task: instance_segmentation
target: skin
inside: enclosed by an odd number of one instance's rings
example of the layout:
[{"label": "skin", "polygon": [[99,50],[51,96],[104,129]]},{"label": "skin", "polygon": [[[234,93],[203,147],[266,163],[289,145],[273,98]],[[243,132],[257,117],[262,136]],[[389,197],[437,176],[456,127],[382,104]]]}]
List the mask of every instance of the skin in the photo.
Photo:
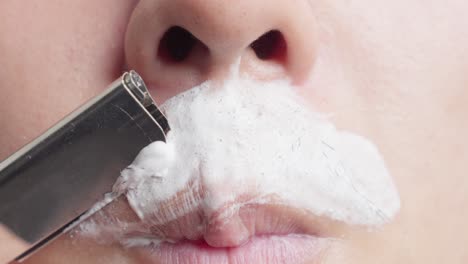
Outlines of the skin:
[{"label": "skin", "polygon": [[[140,72],[160,102],[205,80],[223,80],[230,66],[240,58],[239,71],[261,80],[289,77],[296,84],[299,92],[319,111],[332,114],[332,119],[338,127],[353,131],[370,139],[376,144],[383,155],[400,193],[402,207],[397,217],[389,224],[377,230],[369,231],[350,226],[344,232],[343,241],[323,258],[323,263],[466,263],[468,258],[465,248],[468,243],[468,211],[464,209],[468,201],[468,182],[465,165],[468,161],[468,125],[466,121],[468,94],[466,87],[468,66],[468,18],[464,11],[468,9],[467,1],[383,0],[320,1],[316,0],[278,1],[274,6],[263,0],[243,1],[233,5],[227,1],[149,0],[135,1],[113,0],[48,1],[42,0],[21,1],[5,0],[0,2],[0,56],[3,62],[0,70],[0,160],[35,137],[72,110],[101,91],[127,67]],[[137,263],[132,252],[115,245],[110,246],[96,245],[90,241],[62,238],[39,254],[37,263],[86,263]],[[187,60],[178,64],[165,62],[155,55],[158,42],[165,30],[174,23],[181,25],[200,39],[206,46],[197,46]],[[259,60],[248,45],[266,32],[276,28],[284,34],[287,45],[287,58]],[[0,261],[11,259],[25,245],[0,229]]]}]

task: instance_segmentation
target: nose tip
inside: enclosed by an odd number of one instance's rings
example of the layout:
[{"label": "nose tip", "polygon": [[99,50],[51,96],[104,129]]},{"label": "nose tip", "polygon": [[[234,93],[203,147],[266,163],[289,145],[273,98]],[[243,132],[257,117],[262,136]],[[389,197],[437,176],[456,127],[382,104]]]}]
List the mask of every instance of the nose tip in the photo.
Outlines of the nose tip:
[{"label": "nose tip", "polygon": [[298,1],[291,4],[289,0],[279,0],[273,4],[268,0],[243,0],[234,2],[213,0],[163,0],[159,1],[149,0],[141,0],[135,9],[127,29],[125,50],[128,67],[134,68],[142,74],[150,87],[158,89],[159,95],[166,98],[208,80],[225,78],[234,71],[259,80],[269,80],[287,77],[296,83],[305,80],[313,64],[314,50],[314,25],[309,6]]}]

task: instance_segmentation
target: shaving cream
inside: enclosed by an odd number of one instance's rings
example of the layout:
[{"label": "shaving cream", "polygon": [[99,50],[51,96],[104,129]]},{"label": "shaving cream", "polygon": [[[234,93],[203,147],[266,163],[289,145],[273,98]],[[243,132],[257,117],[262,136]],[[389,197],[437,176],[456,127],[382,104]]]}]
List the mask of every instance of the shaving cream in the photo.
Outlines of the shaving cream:
[{"label": "shaving cream", "polygon": [[[266,197],[275,197],[274,202],[305,209],[313,214],[356,225],[377,226],[385,223],[394,217],[401,206],[398,193],[378,149],[368,139],[350,132],[337,130],[326,116],[315,111],[297,95],[293,87],[286,81],[262,83],[246,79],[234,78],[218,86],[209,81],[170,99],[161,106],[172,128],[166,142],[155,142],[143,149],[132,164],[124,170],[114,188],[115,193],[126,195],[130,205],[142,221],[150,219],[160,225],[178,218],[197,208],[201,208],[207,217],[227,205],[234,209],[246,203],[261,203],[272,202]],[[185,193],[181,203],[163,210],[157,206],[181,193]],[[238,197],[249,197],[241,202]]]}]

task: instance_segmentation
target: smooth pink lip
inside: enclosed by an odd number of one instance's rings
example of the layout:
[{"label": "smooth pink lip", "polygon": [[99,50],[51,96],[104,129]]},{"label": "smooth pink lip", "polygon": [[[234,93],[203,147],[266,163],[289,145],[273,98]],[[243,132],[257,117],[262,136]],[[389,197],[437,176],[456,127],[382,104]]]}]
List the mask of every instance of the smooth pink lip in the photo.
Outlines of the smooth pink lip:
[{"label": "smooth pink lip", "polygon": [[301,235],[284,235],[282,236],[259,236],[251,237],[247,243],[237,247],[232,247],[218,248],[210,246],[202,241],[184,241],[173,244],[169,243],[164,243],[158,246],[137,249],[140,259],[140,263],[151,264],[209,264],[251,264],[270,263],[274,264],[287,263],[293,264],[298,263],[319,263],[322,254],[329,243],[323,239],[311,236]]},{"label": "smooth pink lip", "polygon": [[[270,204],[250,204],[237,209],[226,217],[225,212],[219,212],[207,221],[199,211],[195,211],[169,223],[153,226],[152,233],[155,237],[163,237],[168,241],[160,244],[135,248],[141,263],[154,264],[164,263],[171,264],[198,264],[225,263],[246,264],[269,263],[319,263],[324,251],[330,246],[331,240],[330,223],[319,218],[308,215],[304,211],[285,206]],[[132,238],[139,238],[137,234]]]},{"label": "smooth pink lip", "polygon": [[[254,197],[239,197],[235,202],[228,204],[213,212],[207,213],[207,209],[203,207],[203,203],[194,203],[190,211],[177,219],[171,220],[170,216],[174,216],[174,209],[180,208],[181,204],[187,200],[183,193],[179,193],[173,199],[155,204],[156,211],[141,220],[133,212],[125,198],[121,199],[100,211],[92,221],[108,228],[99,233],[99,239],[112,244],[119,243],[127,247],[132,256],[136,258],[138,263],[147,264],[199,264],[223,263],[230,264],[254,264],[269,263],[278,264],[285,263],[292,264],[311,263],[318,264],[323,262],[322,258],[330,248],[341,240],[336,238],[344,233],[348,227],[344,223],[333,221],[327,218],[318,217],[305,210],[289,206],[271,197],[259,200]],[[112,219],[119,219],[118,223],[112,228]],[[121,222],[128,223],[122,228]]]}]

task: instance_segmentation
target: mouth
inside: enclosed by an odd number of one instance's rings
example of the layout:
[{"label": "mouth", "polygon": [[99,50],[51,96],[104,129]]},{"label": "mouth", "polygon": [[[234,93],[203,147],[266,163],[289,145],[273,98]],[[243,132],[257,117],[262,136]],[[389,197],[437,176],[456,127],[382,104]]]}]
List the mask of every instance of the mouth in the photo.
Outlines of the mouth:
[{"label": "mouth", "polygon": [[252,204],[233,211],[229,209],[219,213],[209,221],[205,221],[200,212],[195,212],[164,225],[152,226],[152,237],[138,235],[127,237],[127,241],[154,242],[138,247],[134,247],[142,263],[202,263],[206,264],[215,263],[306,263],[318,263],[325,251],[329,247],[332,240],[325,235],[325,231],[319,227],[325,224],[316,218],[314,223],[305,221],[303,212],[283,206],[273,205],[258,205]]},{"label": "mouth", "polygon": [[210,246],[203,241],[184,241],[176,243],[162,243],[161,245],[137,249],[142,263],[164,263],[193,264],[201,263],[205,264],[218,263],[216,264],[229,263],[247,264],[252,263],[307,263],[319,263],[324,250],[329,243],[313,236],[299,235],[281,235],[272,236],[258,236],[252,237],[245,243],[237,247],[226,247],[218,248]]},{"label": "mouth", "polygon": [[[157,264],[162,263],[179,264],[192,263],[237,263],[241,264],[256,263],[320,263],[328,248],[338,241],[337,236],[343,233],[344,226],[325,218],[315,216],[304,210],[284,205],[273,199],[261,199],[261,203],[251,199],[229,204],[207,216],[201,207],[183,216],[168,222],[160,223],[162,211],[150,218],[140,222],[136,214],[129,218],[128,212],[132,211],[125,198],[119,198],[117,202],[110,205],[100,211],[94,219],[101,226],[106,225],[111,227],[108,216],[116,216],[117,212],[127,212],[126,221],[137,224],[126,224],[126,229],[119,225],[105,233],[122,232],[115,241],[105,241],[113,243],[117,242],[125,246],[128,250],[136,255],[139,263]],[[173,208],[173,203],[181,202],[173,199],[170,204],[157,205],[161,208]],[[101,233],[97,236],[104,237],[110,235]]]}]

